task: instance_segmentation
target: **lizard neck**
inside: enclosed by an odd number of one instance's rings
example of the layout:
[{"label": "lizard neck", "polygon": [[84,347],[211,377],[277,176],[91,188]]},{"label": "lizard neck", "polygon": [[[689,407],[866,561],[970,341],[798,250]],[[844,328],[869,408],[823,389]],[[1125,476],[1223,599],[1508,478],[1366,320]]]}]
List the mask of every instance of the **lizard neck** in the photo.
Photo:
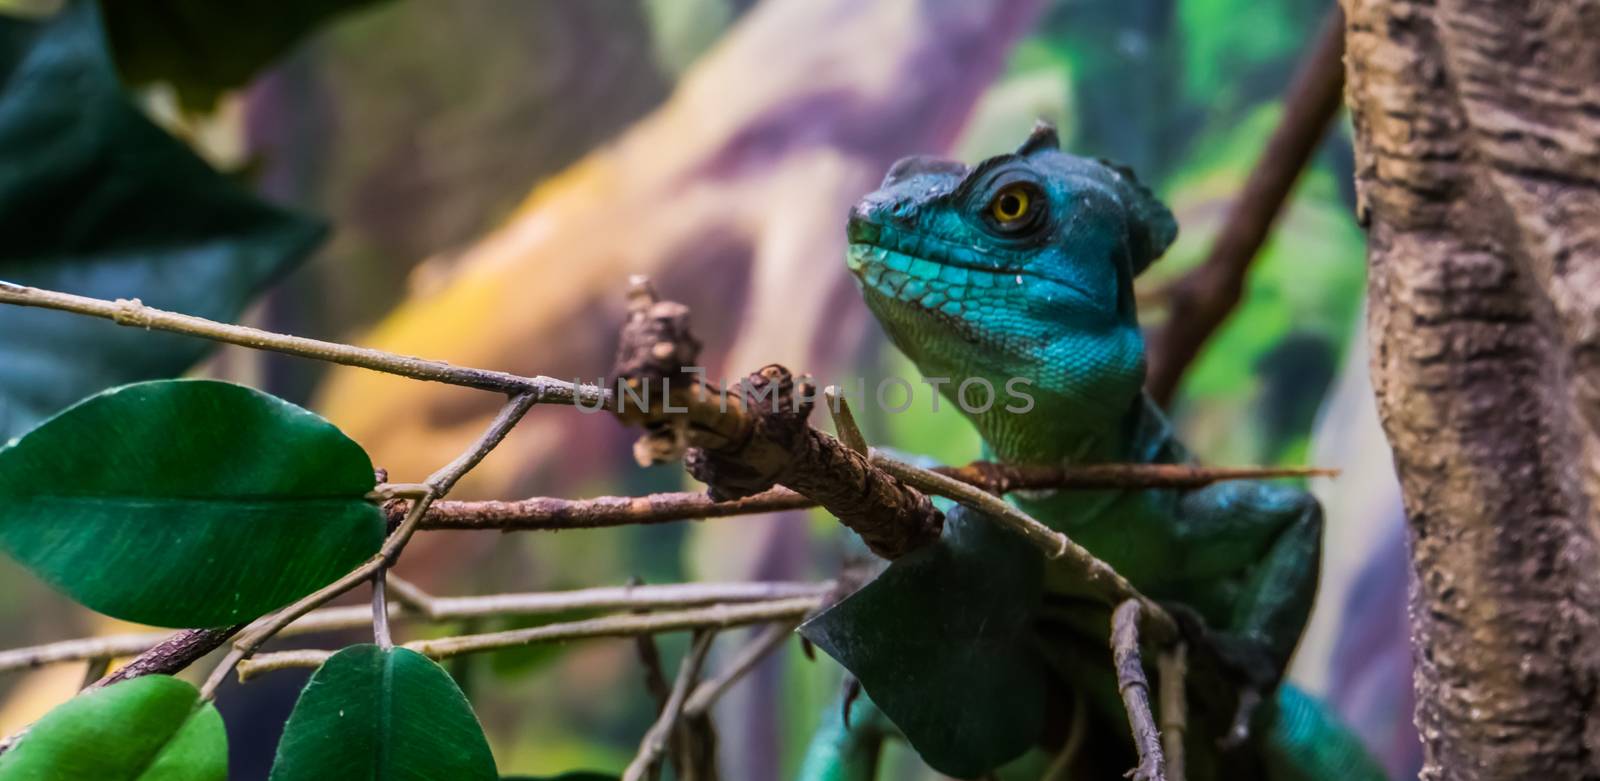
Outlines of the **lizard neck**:
[{"label": "lizard neck", "polygon": [[1084,415],[1082,410],[1065,409],[1044,399],[1027,413],[1000,412],[973,418],[983,437],[986,456],[1007,463],[1054,464],[1176,462],[1184,459],[1165,416],[1145,394],[1140,392],[1117,414]]}]

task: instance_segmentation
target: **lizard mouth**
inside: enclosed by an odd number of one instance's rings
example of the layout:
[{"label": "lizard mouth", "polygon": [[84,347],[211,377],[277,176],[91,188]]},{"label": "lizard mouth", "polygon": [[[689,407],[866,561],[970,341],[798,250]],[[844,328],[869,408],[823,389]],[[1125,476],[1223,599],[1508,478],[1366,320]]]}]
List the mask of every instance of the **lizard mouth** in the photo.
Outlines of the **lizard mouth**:
[{"label": "lizard mouth", "polygon": [[1069,282],[1038,274],[1012,259],[982,248],[926,234],[890,229],[864,216],[853,215],[847,225],[847,266],[863,285],[877,293],[945,315],[957,315],[972,294],[982,290],[998,291],[1022,287],[1027,279],[1063,298],[1075,298],[1093,308],[1096,297]]},{"label": "lizard mouth", "polygon": [[972,245],[948,240],[928,234],[885,229],[882,225],[867,218],[853,215],[847,225],[847,237],[851,247],[851,268],[855,271],[857,257],[872,254],[865,250],[876,249],[890,255],[996,275],[1018,275],[1033,276],[1008,259]]}]

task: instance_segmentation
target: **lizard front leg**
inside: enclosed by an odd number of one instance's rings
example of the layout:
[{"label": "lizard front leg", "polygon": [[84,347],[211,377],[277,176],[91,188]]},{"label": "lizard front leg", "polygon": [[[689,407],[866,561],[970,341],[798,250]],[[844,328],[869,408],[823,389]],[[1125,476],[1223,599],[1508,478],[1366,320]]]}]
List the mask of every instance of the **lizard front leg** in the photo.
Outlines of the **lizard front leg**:
[{"label": "lizard front leg", "polygon": [[1316,499],[1302,489],[1262,482],[1235,480],[1187,493],[1178,503],[1177,534],[1184,556],[1183,579],[1192,585],[1188,602],[1207,620],[1206,642],[1232,672],[1242,678],[1241,719],[1234,736],[1240,738],[1253,705],[1270,696],[1281,680],[1308,619],[1316,591],[1320,565],[1322,511]]}]

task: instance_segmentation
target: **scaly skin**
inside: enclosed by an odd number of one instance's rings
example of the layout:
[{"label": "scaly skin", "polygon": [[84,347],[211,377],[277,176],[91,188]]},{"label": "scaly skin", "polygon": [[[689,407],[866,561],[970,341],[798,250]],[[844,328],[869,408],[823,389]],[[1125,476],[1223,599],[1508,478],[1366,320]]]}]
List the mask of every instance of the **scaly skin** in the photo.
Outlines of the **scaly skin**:
[{"label": "scaly skin", "polygon": [[[983,380],[997,395],[986,411],[967,412],[992,457],[1011,463],[1179,462],[1188,458],[1165,419],[1143,394],[1144,348],[1135,313],[1133,279],[1171,244],[1177,228],[1168,210],[1123,169],[1060,152],[1053,129],[1041,125],[1016,153],[988,159],[972,169],[948,160],[909,158],[893,166],[879,190],[862,199],[850,215],[848,263],[870,307],[895,344],[929,377],[949,378],[939,389],[959,406],[960,384],[970,379],[964,411],[984,408]],[[1190,779],[1261,777],[1285,781],[1380,779],[1384,777],[1355,741],[1313,701],[1287,688],[1274,696],[1309,614],[1318,578],[1321,508],[1304,490],[1273,484],[1238,480],[1192,491],[1156,490],[1038,493],[1012,500],[1112,565],[1139,589],[1185,615],[1193,646],[1210,655],[1249,713],[1252,697],[1266,701],[1248,720],[1253,733],[1242,751],[1218,751],[1216,737],[1230,729],[1191,728]],[[1126,721],[1109,670],[1071,663],[1057,671],[1064,685],[1087,696],[1095,733],[1126,752]],[[815,741],[805,781],[871,779],[874,771],[857,761],[850,773],[820,756],[876,740],[834,726]],[[1046,570],[1046,603],[1072,604],[1071,578]],[[1016,377],[1035,404],[1024,412],[1003,389]],[[1081,611],[1083,631],[1104,626],[1104,612]],[[1092,747],[1079,767],[1096,768]]]}]

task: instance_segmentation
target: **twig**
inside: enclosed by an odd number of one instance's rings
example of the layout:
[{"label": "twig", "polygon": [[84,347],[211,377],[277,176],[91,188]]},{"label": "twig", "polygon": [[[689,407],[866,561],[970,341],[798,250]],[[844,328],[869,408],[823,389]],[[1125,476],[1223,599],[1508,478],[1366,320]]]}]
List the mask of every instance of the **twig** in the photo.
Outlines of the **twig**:
[{"label": "twig", "polygon": [[1144,596],[1116,570],[1065,535],[1055,531],[998,497],[944,475],[896,460],[878,451],[872,451],[873,463],[913,487],[955,500],[1017,531],[1051,557],[1068,563],[1081,573],[1083,582],[1108,603],[1113,605],[1135,599],[1139,604],[1144,626],[1154,642],[1165,643],[1176,640],[1179,635],[1177,624],[1165,610]]},{"label": "twig", "polygon": [[228,324],[145,306],[136,299],[105,300],[24,286],[0,280],[0,303],[58,310],[107,319],[120,325],[177,333],[262,350],[266,350],[409,377],[514,395],[532,393],[539,403],[596,406],[610,402],[609,389],[566,382],[544,376],[526,377],[509,373],[456,366],[449,363],[395,354],[373,349],[270,332],[242,326]]},{"label": "twig", "polygon": [[1119,691],[1127,711],[1129,722],[1139,759],[1138,765],[1131,774],[1132,781],[1166,781],[1160,735],[1151,711],[1148,682],[1145,675],[1140,654],[1139,628],[1141,605],[1138,601],[1130,599],[1119,604],[1112,614],[1111,641]]},{"label": "twig", "polygon": [[431,619],[436,617],[433,613],[433,604],[436,599],[411,582],[397,575],[391,570],[385,570],[386,593],[393,597],[394,601],[407,608],[421,613]]},{"label": "twig", "polygon": [[738,654],[716,678],[702,683],[696,688],[684,707],[685,717],[695,718],[709,714],[710,709],[721,696],[792,636],[795,624],[787,623],[776,623],[767,627],[740,649]]},{"label": "twig", "polygon": [[426,482],[429,490],[412,505],[406,518],[387,538],[377,554],[341,578],[247,628],[234,643],[234,647],[213,672],[201,689],[202,699],[210,700],[230,669],[249,656],[263,643],[296,619],[362,583],[393,564],[417,528],[430,503],[450,490],[460,478],[480,462],[509,432],[538,401],[537,392],[524,392],[512,398],[500,411],[487,429],[465,452],[430,476]]},{"label": "twig", "polygon": [[[734,605],[719,604],[701,608],[640,615],[610,616],[507,631],[409,642],[401,646],[440,660],[462,654],[491,651],[540,643],[584,639],[619,637],[706,628],[720,629],[774,621],[795,621],[820,607],[823,597],[796,597]],[[239,664],[240,677],[245,680],[265,672],[296,667],[318,666],[331,655],[329,651],[272,652]]]},{"label": "twig", "polygon": [[1165,324],[1150,335],[1149,366],[1146,387],[1158,404],[1168,404],[1182,375],[1205,342],[1239,302],[1247,270],[1266,239],[1296,180],[1319,144],[1342,103],[1344,23],[1339,4],[1333,4],[1312,47],[1298,69],[1284,101],[1283,118],[1251,171],[1246,183],[1234,201],[1205,261],[1167,288],[1168,312]]},{"label": "twig", "polygon": [[[672,492],[633,496],[605,496],[579,500],[541,497],[512,501],[438,501],[433,504],[421,523],[424,530],[453,530],[552,531],[598,528],[720,518],[812,508],[818,503],[787,488],[778,487],[743,498],[718,501],[702,492]],[[1074,466],[1012,465],[980,461],[959,467],[939,467],[929,470],[998,494],[1033,489],[1195,488],[1226,480],[1337,475],[1337,470],[1309,467],[1206,467],[1176,464],[1101,464]],[[405,504],[392,504],[389,511],[403,517]]]},{"label": "twig", "polygon": [[88,638],[61,641],[36,646],[0,651],[0,672],[11,670],[40,667],[60,662],[81,661],[98,657],[108,657],[113,658],[143,653],[178,635],[165,632],[142,633]]},{"label": "twig", "polygon": [[140,653],[138,657],[95,683],[95,687],[106,686],[125,680],[149,674],[175,674],[224,644],[243,628],[243,624],[225,628],[184,630],[166,637],[153,646]]},{"label": "twig", "polygon": [[878,451],[872,451],[870,459],[874,465],[903,482],[922,491],[947,497],[981,512],[1017,532],[1041,549],[1050,558],[1072,557],[1093,559],[1092,555],[1071,541],[1066,535],[1052,529],[995,495],[950,477],[894,459]]},{"label": "twig", "polygon": [[[825,595],[834,588],[833,582],[805,583],[792,582],[690,583],[632,587],[605,587],[556,592],[515,593],[464,597],[430,597],[391,572],[388,577],[389,592],[408,609],[392,604],[388,608],[391,619],[416,616],[437,622],[481,617],[543,615],[578,610],[665,609]],[[194,660],[225,642],[230,635],[214,636],[228,630],[186,630],[175,633],[140,633],[69,640],[0,652],[0,672],[105,656],[144,655],[115,672],[103,685],[142,668],[143,672],[177,672]],[[294,636],[367,626],[373,617],[369,606],[321,608],[298,619],[279,632],[278,636]],[[213,636],[214,643],[208,647],[194,644],[195,637]],[[172,651],[178,648],[186,649],[180,656]]]},{"label": "twig", "polygon": [[657,720],[646,733],[636,756],[626,769],[622,777],[622,781],[643,781],[647,778],[655,779],[659,772],[658,766],[669,738],[676,726],[688,691],[694,684],[715,636],[715,632],[699,630],[683,660],[666,704]]},{"label": "twig", "polygon": [[1178,643],[1159,653],[1157,659],[1159,680],[1160,726],[1166,762],[1167,781],[1186,781],[1184,741],[1187,730],[1186,657],[1186,645]]},{"label": "twig", "polygon": [[[665,706],[670,693],[670,684],[667,682],[658,647],[653,635],[639,635],[634,638],[636,654],[644,670],[643,681],[646,689],[656,701],[658,714]],[[642,585],[642,580],[635,577],[629,579],[628,587]],[[634,614],[645,614],[646,610],[633,610]]]},{"label": "twig", "polygon": [[1018,490],[1084,490],[1160,488],[1191,489],[1231,480],[1284,478],[1335,477],[1340,470],[1320,467],[1210,467],[1187,464],[1113,463],[1064,466],[1056,465],[1024,465],[982,461],[976,461],[960,467],[935,467],[932,471],[982,488],[992,493],[1007,493]]}]

